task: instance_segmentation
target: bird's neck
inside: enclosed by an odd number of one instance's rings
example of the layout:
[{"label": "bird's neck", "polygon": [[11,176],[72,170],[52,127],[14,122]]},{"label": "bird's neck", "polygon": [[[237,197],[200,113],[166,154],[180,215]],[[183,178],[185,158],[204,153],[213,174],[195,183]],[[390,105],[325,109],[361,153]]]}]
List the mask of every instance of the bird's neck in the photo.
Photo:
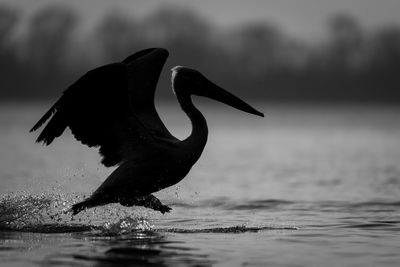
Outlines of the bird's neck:
[{"label": "bird's neck", "polygon": [[187,114],[190,119],[192,126],[192,130],[190,135],[183,141],[183,145],[187,147],[187,151],[194,151],[193,160],[197,161],[201,154],[204,148],[207,141],[208,135],[208,129],[206,121],[204,117],[200,111],[194,106],[190,95],[186,94],[180,94],[176,96],[183,111]]}]

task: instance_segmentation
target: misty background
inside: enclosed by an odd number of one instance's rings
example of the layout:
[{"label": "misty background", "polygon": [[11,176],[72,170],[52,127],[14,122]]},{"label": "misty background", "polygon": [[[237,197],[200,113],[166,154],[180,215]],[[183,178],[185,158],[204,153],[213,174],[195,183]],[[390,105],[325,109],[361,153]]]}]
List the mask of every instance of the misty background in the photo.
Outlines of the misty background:
[{"label": "misty background", "polygon": [[[246,98],[269,101],[310,101],[399,103],[400,99],[400,77],[398,73],[400,62],[400,26],[396,23],[388,23],[375,27],[366,26],[355,16],[345,10],[326,17],[321,27],[323,34],[308,39],[284,30],[280,24],[271,19],[249,21],[222,26],[206,16],[196,8],[177,4],[159,4],[143,17],[124,11],[123,6],[117,6],[102,13],[89,29],[85,29],[87,12],[83,12],[75,5],[46,2],[27,15],[23,5],[6,1],[0,4],[0,100],[52,99],[56,97],[71,84],[87,71],[100,65],[120,61],[138,50],[150,47],[166,47],[171,53],[159,83],[158,97],[162,99],[174,98],[170,90],[170,68],[176,64],[195,68],[226,89]],[[95,6],[95,1],[85,1],[86,5],[90,3]]]}]

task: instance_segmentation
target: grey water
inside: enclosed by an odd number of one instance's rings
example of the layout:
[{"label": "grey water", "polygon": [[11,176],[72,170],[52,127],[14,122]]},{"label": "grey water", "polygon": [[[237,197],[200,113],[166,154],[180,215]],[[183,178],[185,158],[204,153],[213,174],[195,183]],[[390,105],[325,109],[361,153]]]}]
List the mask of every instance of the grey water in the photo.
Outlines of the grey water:
[{"label": "grey water", "polygon": [[[85,147],[73,139],[69,131],[47,148],[34,143],[36,135],[27,133],[31,126],[48,107],[50,103],[2,103],[0,107],[0,266],[7,266],[214,266],[400,266],[400,108],[395,106],[313,105],[290,105],[254,104],[267,115],[264,119],[244,114],[228,107],[216,108],[217,104],[199,104],[209,123],[209,141],[201,158],[189,174],[181,183],[156,194],[158,198],[172,207],[173,211],[165,216],[142,207],[126,208],[116,204],[88,210],[74,217],[66,212],[71,205],[93,191],[112,170],[101,166],[96,150]],[[183,138],[190,132],[190,123],[175,103],[167,104],[158,103],[158,108],[167,127],[178,137]]]}]

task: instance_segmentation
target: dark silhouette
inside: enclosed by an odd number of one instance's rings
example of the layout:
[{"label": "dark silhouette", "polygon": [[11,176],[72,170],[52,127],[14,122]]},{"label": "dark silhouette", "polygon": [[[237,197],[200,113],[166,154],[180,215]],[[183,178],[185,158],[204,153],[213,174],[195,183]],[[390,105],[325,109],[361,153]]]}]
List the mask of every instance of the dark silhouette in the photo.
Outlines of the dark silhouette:
[{"label": "dark silhouette", "polygon": [[262,116],[262,114],[238,98],[214,84],[197,71],[189,68],[179,66],[172,68],[172,86],[181,107],[191,120],[193,129],[189,137],[182,141],[171,135],[158,116],[154,104],[154,95],[159,76],[168,56],[167,49],[153,48],[137,52],[120,63],[109,64],[90,71],[69,87],[62,96],[38,122],[30,131],[35,131],[52,117],[36,141],[48,145],[68,127],[77,140],[90,147],[96,146],[103,157],[102,163],[106,166],[120,165],[88,199],[71,207],[74,215],[84,209],[116,202],[126,206],[139,205],[157,210],[162,213],[169,212],[171,208],[161,203],[152,193],[173,185],[182,180],[199,158],[207,141],[208,132],[206,120],[193,104],[191,99],[192,95],[208,97],[249,113]]}]

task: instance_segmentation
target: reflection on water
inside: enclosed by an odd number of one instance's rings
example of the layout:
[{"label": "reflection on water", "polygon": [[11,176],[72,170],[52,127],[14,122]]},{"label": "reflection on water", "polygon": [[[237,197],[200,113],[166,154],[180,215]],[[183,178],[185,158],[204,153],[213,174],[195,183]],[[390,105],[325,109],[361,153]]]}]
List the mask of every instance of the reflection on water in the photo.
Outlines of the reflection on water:
[{"label": "reflection on water", "polygon": [[[200,253],[195,248],[191,248],[179,241],[171,241],[166,238],[164,234],[153,232],[141,232],[118,235],[109,235],[87,232],[79,232],[67,235],[65,234],[52,234],[52,236],[20,232],[0,232],[0,239],[4,241],[0,249],[0,257],[7,260],[10,264],[14,262],[34,262],[37,257],[33,256],[28,252],[33,250],[41,253],[39,261],[41,265],[56,265],[63,264],[70,265],[81,264],[93,266],[114,265],[125,265],[175,266],[175,263],[179,265],[200,266],[210,266],[213,262],[207,256]],[[18,246],[16,241],[21,241]],[[58,249],[53,249],[55,245]]]},{"label": "reflection on water", "polygon": [[[45,108],[35,105],[9,105],[0,107],[0,179],[0,260],[2,264],[20,266],[45,265],[108,266],[112,265],[167,266],[289,266],[398,266],[400,259],[400,166],[400,109],[393,107],[264,107],[267,117],[261,122],[231,111],[204,108],[210,131],[209,141],[202,157],[189,174],[179,185],[162,191],[156,196],[173,208],[172,213],[163,215],[141,207],[128,208],[113,204],[88,210],[72,217],[68,210],[72,204],[82,199],[98,186],[111,171],[101,166],[96,150],[85,148],[73,139],[69,133],[47,148],[34,144],[35,137],[28,134],[29,128]],[[180,111],[170,106],[159,107],[168,128],[180,137],[184,137],[188,132],[189,127]]]},{"label": "reflection on water", "polygon": [[[163,234],[152,232],[139,232],[122,235],[114,235],[110,236],[91,234],[85,237],[85,241],[82,245],[76,244],[78,248],[83,245],[84,248],[78,249],[70,253],[63,253],[59,255],[53,255],[46,263],[56,264],[64,262],[68,262],[72,259],[76,262],[86,262],[91,265],[100,266],[114,264],[124,265],[169,266],[186,264],[192,266],[209,266],[213,262],[207,259],[207,255],[203,255],[197,252],[196,249],[185,246],[182,246],[182,242],[176,241],[169,241]],[[80,236],[76,236],[72,238],[80,240]],[[87,241],[91,244],[88,248]]]}]

